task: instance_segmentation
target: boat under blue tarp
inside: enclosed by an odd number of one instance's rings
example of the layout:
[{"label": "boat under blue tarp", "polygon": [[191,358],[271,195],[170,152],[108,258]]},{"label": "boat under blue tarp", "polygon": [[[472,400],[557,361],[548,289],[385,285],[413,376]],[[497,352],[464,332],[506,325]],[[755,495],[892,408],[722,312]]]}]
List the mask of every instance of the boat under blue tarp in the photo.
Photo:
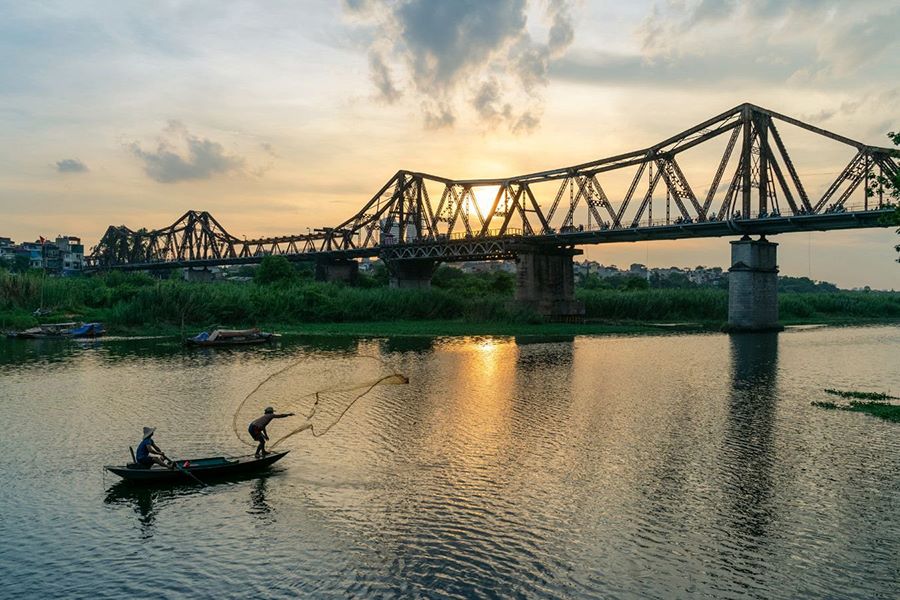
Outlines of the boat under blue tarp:
[{"label": "boat under blue tarp", "polygon": [[81,338],[98,337],[105,334],[105,329],[102,323],[96,322],[85,323],[78,327],[66,331],[62,334],[75,338]]}]

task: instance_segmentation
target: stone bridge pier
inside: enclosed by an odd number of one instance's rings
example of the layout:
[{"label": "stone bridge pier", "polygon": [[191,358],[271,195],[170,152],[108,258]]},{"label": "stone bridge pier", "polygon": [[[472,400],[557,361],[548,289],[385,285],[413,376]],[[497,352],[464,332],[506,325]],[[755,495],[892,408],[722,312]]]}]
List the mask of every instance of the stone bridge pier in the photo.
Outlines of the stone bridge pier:
[{"label": "stone bridge pier", "polygon": [[193,268],[189,267],[182,270],[182,276],[183,280],[189,282],[201,282],[206,283],[216,281],[216,274],[208,268],[203,267],[201,268]]},{"label": "stone bridge pier", "polygon": [[418,288],[427,289],[431,287],[431,280],[438,263],[434,260],[428,259],[405,259],[403,260],[387,260],[386,264],[389,274],[389,283],[391,288]]},{"label": "stone bridge pier", "polygon": [[516,248],[516,280],[515,305],[528,309],[552,321],[583,321],[585,313],[584,304],[574,298],[574,279],[573,256],[584,254],[582,250],[567,247],[561,248],[538,246],[522,246]]},{"label": "stone bridge pier", "polygon": [[729,269],[728,331],[779,331],[784,328],[778,323],[778,302],[777,287],[778,281],[777,244],[766,240],[764,235],[758,240],[753,240],[746,235],[739,240],[731,242],[731,258],[732,265]]},{"label": "stone bridge pier", "polygon": [[351,259],[326,258],[317,260],[315,266],[315,280],[320,281],[335,282],[354,283],[357,279],[359,267],[358,261]]}]

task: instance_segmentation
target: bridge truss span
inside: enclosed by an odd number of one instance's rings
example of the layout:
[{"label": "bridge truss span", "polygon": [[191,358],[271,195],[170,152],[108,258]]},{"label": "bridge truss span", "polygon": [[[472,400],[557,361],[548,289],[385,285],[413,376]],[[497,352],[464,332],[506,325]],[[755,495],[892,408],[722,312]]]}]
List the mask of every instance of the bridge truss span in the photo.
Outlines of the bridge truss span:
[{"label": "bridge truss span", "polygon": [[[897,153],[892,149],[867,145],[751,104],[742,104],[650,147],[569,167],[503,178],[458,180],[416,171],[398,171],[356,214],[335,227],[315,229],[304,235],[243,240],[228,233],[209,213],[190,211],[169,227],[150,231],[111,226],[91,254],[90,265],[101,268],[161,268],[257,262],[266,255],[283,255],[295,260],[380,256],[387,260],[428,259],[443,261],[511,258],[517,243],[560,246],[654,239],[670,239],[879,226],[879,216],[890,208],[881,183],[900,174]],[[826,174],[812,157],[828,144],[833,155],[847,156],[842,170]]]}]

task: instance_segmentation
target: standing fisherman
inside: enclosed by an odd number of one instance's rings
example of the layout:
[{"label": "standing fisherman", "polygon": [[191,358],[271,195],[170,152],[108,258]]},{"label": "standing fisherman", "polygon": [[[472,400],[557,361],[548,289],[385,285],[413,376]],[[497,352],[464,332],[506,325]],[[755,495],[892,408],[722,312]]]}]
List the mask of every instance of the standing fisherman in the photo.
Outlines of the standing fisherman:
[{"label": "standing fisherman", "polygon": [[270,453],[265,450],[265,443],[269,438],[267,434],[266,427],[273,419],[284,418],[294,416],[294,413],[275,414],[274,409],[272,406],[265,408],[263,415],[251,422],[248,428],[248,432],[253,439],[259,443],[255,453],[256,458],[260,458]]}]

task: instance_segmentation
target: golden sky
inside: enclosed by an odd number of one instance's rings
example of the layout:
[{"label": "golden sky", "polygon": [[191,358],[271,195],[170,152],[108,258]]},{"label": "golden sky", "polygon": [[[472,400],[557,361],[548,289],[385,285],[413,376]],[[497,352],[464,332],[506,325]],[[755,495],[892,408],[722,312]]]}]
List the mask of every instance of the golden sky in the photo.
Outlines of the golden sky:
[{"label": "golden sky", "polygon": [[[886,132],[897,129],[900,5],[890,1],[827,1],[725,0],[598,2],[383,0],[232,2],[195,0],[146,3],[105,1],[0,3],[0,148],[0,234],[19,241],[64,234],[80,235],[93,246],[109,224],[154,228],[166,226],[188,209],[209,210],[232,234],[251,237],[305,232],[307,227],[333,226],[353,214],[399,169],[419,170],[456,178],[502,177],[583,162],[647,146],[743,102],[751,102],[871,144],[887,146]],[[834,281],[843,286],[900,287],[892,230],[779,235],[781,273]],[[586,247],[587,257],[621,266],[640,261],[655,266],[728,265],[728,241],[715,239]],[[814,190],[823,189],[850,157],[801,138],[792,157]]]}]

